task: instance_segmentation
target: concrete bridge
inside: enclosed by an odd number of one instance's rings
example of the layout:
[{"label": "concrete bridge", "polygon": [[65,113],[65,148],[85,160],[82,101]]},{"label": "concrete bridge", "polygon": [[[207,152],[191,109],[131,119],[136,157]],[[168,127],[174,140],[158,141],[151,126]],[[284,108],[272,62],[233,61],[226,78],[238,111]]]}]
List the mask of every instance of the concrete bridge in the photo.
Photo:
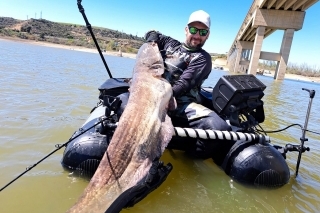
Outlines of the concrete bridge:
[{"label": "concrete bridge", "polygon": [[[245,72],[256,75],[259,61],[259,59],[276,61],[277,63],[274,79],[280,80],[284,79],[294,33],[302,28],[306,11],[309,8],[320,0],[254,0],[228,53],[227,65],[230,71],[237,72]],[[265,52],[261,50],[263,39],[277,30],[283,30],[284,32],[282,42],[279,53]]]}]

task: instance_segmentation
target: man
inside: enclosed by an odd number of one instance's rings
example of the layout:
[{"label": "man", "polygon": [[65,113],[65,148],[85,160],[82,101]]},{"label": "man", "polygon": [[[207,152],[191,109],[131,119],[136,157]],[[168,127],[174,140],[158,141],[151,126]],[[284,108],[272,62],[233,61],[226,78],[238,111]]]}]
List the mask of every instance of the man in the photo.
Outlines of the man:
[{"label": "man", "polygon": [[[200,102],[199,91],[202,84],[209,75],[212,69],[212,65],[211,56],[202,48],[210,34],[210,15],[201,9],[192,13],[189,18],[187,25],[185,29],[186,38],[184,44],[170,37],[163,35],[156,31],[150,31],[146,33],[145,38],[148,42],[156,42],[163,57],[165,66],[165,72],[164,77],[171,83],[173,91],[173,95],[177,102],[177,109],[169,114],[175,126],[197,128],[201,129],[224,130],[231,130],[230,126],[213,111],[201,105]],[[212,152],[214,148],[212,140],[197,140],[197,142],[187,148],[187,152],[195,156],[203,158],[212,157]]]}]

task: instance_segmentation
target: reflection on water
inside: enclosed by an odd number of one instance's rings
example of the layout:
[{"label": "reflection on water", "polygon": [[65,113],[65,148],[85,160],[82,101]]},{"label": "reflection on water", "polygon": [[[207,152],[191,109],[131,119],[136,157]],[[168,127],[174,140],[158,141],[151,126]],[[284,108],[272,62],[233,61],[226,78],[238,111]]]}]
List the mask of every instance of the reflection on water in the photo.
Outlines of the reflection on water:
[{"label": "reflection on water", "polygon": [[[53,150],[55,145],[65,143],[77,128],[81,126],[98,100],[98,88],[108,76],[98,54],[79,52],[0,40],[0,101],[1,105],[0,116],[0,167],[1,171],[0,188]],[[162,185],[134,207],[125,211],[134,212],[296,212],[316,212],[320,210],[320,192],[319,144],[320,136],[307,132],[308,140],[305,144],[310,147],[311,151],[303,154],[298,177],[294,176],[297,157],[297,153],[288,153],[287,158],[291,174],[290,182],[279,189],[258,189],[242,185],[232,181],[223,171],[209,160],[204,161],[191,159],[179,151],[165,151],[162,160],[173,164],[173,171]],[[86,180],[74,177],[63,170],[60,164],[63,150],[60,150],[42,162],[0,193],[1,212],[65,212],[77,199],[87,184]],[[267,87],[263,99],[265,108],[266,120],[261,126],[266,130],[275,130],[284,128],[291,124],[304,124],[310,95],[301,88],[313,89],[320,92],[319,84],[287,80],[277,81],[265,76],[257,76]],[[106,60],[114,77],[131,77],[134,59],[106,56]],[[287,143],[299,144],[302,131],[297,127],[293,127],[281,132],[270,135],[273,143],[283,145]],[[318,113],[320,103],[317,92],[312,107],[308,128],[319,133],[320,114]],[[213,86],[218,79],[227,72],[214,70],[205,83],[206,86]]]}]

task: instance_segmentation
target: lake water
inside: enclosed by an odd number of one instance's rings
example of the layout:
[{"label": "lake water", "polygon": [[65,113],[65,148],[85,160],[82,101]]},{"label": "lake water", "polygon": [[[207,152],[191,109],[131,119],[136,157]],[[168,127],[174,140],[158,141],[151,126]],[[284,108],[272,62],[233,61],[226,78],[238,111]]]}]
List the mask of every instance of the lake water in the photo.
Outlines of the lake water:
[{"label": "lake water", "polygon": [[[98,87],[109,77],[98,54],[46,47],[4,40],[0,40],[0,184],[1,188],[38,161],[55,149],[55,145],[65,143],[82,124],[98,101]],[[287,153],[287,160],[291,175],[289,183],[278,189],[259,189],[242,185],[235,182],[210,160],[194,160],[177,151],[165,151],[162,160],[173,164],[173,170],[161,186],[132,208],[123,210],[123,212],[281,212],[320,212],[320,147],[318,134],[307,132],[306,136],[309,140],[304,144],[312,150],[303,154],[298,177],[295,177],[295,169],[298,153]],[[64,212],[73,205],[88,183],[86,180],[72,176],[60,166],[63,148],[46,159],[9,186],[0,192],[0,212],[21,213],[19,212],[48,213]],[[256,76],[267,86],[264,97],[266,121],[261,126],[266,130],[278,130],[295,123],[304,125],[310,95],[301,88],[316,90],[309,121],[308,129],[319,133],[320,115],[319,111],[320,101],[320,84],[289,80],[277,81],[265,76]],[[110,56],[104,56],[114,77],[130,77],[134,63],[133,59]],[[291,127],[285,131],[269,135],[273,143],[283,145],[288,143],[299,144],[302,133],[298,127]],[[204,85],[213,86],[221,76],[230,73],[214,69]]]}]

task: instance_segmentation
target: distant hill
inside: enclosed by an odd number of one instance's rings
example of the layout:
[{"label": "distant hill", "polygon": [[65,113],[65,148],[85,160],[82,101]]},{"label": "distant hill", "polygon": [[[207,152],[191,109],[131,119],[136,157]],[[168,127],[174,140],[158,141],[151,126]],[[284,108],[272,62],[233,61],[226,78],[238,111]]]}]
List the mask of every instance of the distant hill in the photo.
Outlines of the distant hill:
[{"label": "distant hill", "polygon": [[[60,23],[54,22],[44,19],[36,19],[20,20],[9,17],[0,17],[0,37],[8,37],[47,42],[73,46],[80,46],[90,48],[96,48],[89,31],[85,25],[79,25],[67,23]],[[118,51],[120,47],[122,52],[132,53],[136,53],[142,44],[145,42],[143,38],[129,34],[106,28],[96,27],[91,26],[100,48],[107,51]],[[226,54],[210,53],[213,61],[218,58],[226,58]]]},{"label": "distant hill", "polygon": [[[24,39],[48,42],[67,45],[88,47],[89,48],[96,48],[89,31],[86,26],[82,25],[52,22],[44,19],[39,19],[19,20],[8,17],[0,17],[0,37],[14,37]],[[139,37],[106,28],[92,27],[95,36],[102,50],[117,51],[121,45],[122,52],[136,53],[140,46],[143,44],[144,40],[142,37]]]}]

